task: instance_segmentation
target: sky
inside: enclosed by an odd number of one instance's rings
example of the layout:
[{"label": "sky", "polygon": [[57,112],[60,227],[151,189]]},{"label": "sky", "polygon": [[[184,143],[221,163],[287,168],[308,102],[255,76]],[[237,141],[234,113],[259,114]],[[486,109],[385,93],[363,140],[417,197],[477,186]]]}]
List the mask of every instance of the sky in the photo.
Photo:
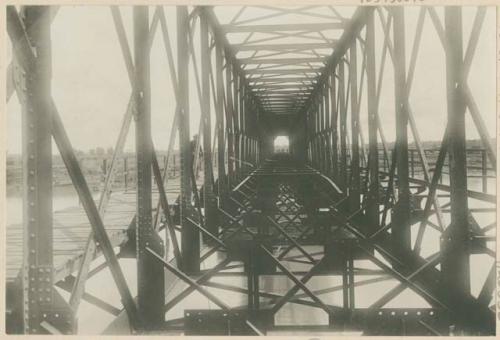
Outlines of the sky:
[{"label": "sky", "polygon": [[[106,148],[114,146],[130,95],[131,89],[109,7],[101,6],[62,6],[55,18],[52,27],[52,43],[53,65],[52,94],[74,148],[84,150],[100,147]],[[445,79],[444,52],[430,20],[427,15],[410,99],[410,103],[422,140],[441,140],[447,115]],[[496,82],[495,43],[495,8],[489,8],[487,12],[468,80],[469,85],[491,136],[495,136],[495,90]],[[151,52],[152,126],[154,145],[162,151],[167,148],[175,107],[175,102],[166,53],[159,29],[155,36]],[[379,112],[388,142],[395,139],[394,94],[392,66],[387,58],[382,86]],[[19,154],[21,150],[21,109],[15,94],[7,104],[7,136],[8,154]],[[190,74],[190,114],[191,136],[198,132],[200,109],[191,63]],[[409,6],[406,11],[406,50],[407,64],[410,57],[419,8]],[[176,57],[176,30],[175,7],[166,6],[165,10],[174,57]],[[465,7],[463,13],[465,50],[476,8]],[[132,11],[130,7],[120,7],[130,47],[132,48]],[[229,21],[239,9],[238,7],[218,7],[216,12],[220,21],[224,23]],[[367,142],[367,105],[365,94],[361,101],[360,117],[364,135]],[[382,43],[381,25],[376,23],[376,57],[378,70]],[[469,114],[467,114],[467,137],[475,140],[478,136]],[[126,146],[127,151],[134,151],[134,127],[132,123]],[[246,19],[262,14],[263,9],[248,8],[245,12]],[[343,7],[338,11],[345,15],[353,12],[353,8]],[[297,14],[292,20],[296,22],[306,19]],[[7,60],[11,59],[10,42],[7,46]],[[436,8],[443,22],[443,8]],[[196,33],[193,44],[199,46]],[[328,10],[317,8],[317,13]],[[213,101],[211,104],[213,121]],[[239,21],[245,20],[243,14]]]}]

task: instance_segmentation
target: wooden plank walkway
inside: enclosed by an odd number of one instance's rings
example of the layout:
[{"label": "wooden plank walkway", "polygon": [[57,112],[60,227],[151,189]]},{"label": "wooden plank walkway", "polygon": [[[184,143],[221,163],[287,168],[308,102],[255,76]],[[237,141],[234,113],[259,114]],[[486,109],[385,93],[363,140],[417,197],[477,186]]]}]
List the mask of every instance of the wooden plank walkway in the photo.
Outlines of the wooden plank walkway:
[{"label": "wooden plank walkway", "polygon": [[[54,269],[54,281],[56,282],[63,279],[78,269],[91,228],[86,214],[82,206],[76,206],[54,212],[53,239]],[[127,241],[126,231],[136,211],[136,191],[129,190],[112,192],[104,218],[104,224],[113,247],[117,247]],[[6,239],[7,247],[6,258],[7,280],[12,282],[18,275],[22,267],[23,255],[23,227],[22,223],[7,225]],[[167,196],[169,203],[174,203],[180,191],[179,177],[169,179],[166,189]],[[153,191],[153,208],[155,209],[159,198],[158,191]]]}]

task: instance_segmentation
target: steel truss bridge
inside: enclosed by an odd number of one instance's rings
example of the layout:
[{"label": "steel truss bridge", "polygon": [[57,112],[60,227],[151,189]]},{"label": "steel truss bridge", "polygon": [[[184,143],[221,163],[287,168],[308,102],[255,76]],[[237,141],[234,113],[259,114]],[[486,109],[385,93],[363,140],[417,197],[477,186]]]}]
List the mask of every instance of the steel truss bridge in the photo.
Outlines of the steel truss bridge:
[{"label": "steel truss bridge", "polygon": [[[467,81],[487,10],[477,7],[469,34],[464,33],[461,7],[419,7],[414,37],[405,31],[407,10],[402,7],[359,7],[346,17],[334,7],[259,7],[266,15],[244,19],[249,7],[244,5],[229,23],[221,23],[213,6],[176,7],[176,31],[169,33],[165,7],[133,6],[133,41],[128,40],[120,7],[110,7],[131,87],[130,99],[98,202],[94,201],[55,102],[51,96],[51,23],[60,8],[47,6],[6,7],[7,29],[14,56],[7,70],[7,101],[15,91],[22,107],[24,220],[18,229],[8,227],[7,331],[11,333],[40,334],[76,334],[79,305],[83,299],[114,314],[114,325],[131,334],[242,335],[280,334],[280,330],[339,333],[353,331],[368,335],[495,335],[494,300],[495,274],[495,220],[485,223],[477,216],[495,211],[496,195],[467,186],[472,177],[466,143],[466,115],[470,115],[480,137],[484,154],[481,170],[483,175],[496,172],[496,151]],[[416,125],[410,98],[422,36],[428,26],[443,46],[447,121],[435,161],[431,165]],[[151,128],[150,48],[155,34],[162,37],[176,101],[167,157],[159,163],[152,141]],[[52,210],[52,149],[53,138],[84,209],[75,222]],[[130,126],[135,127],[137,176],[133,201],[113,200],[112,187]],[[104,284],[118,291],[123,305],[117,309],[85,291],[85,283],[106,267],[113,278]],[[320,312],[322,322],[287,326],[276,324],[276,315],[288,305],[301,305]],[[382,124],[379,108],[383,75],[392,76],[395,125]],[[191,149],[190,96],[198,97],[201,112],[200,135],[195,147],[204,149],[202,158]],[[471,291],[472,255],[480,256],[487,272],[477,295]],[[366,305],[357,294],[358,288],[388,281],[395,283]],[[137,259],[137,294],[130,291],[119,258]],[[427,303],[424,307],[389,307],[390,302],[409,289]],[[176,139],[180,149],[180,174],[168,182],[167,169]],[[290,136],[289,154],[273,154],[273,139],[278,135]],[[195,291],[214,307],[194,309],[182,303]],[[409,171],[409,133],[412,139],[421,171],[418,175]],[[340,284],[318,289],[309,284],[316,278],[338,277]],[[278,292],[264,289],[263,282],[278,280],[289,283]],[[272,19],[301,15],[302,21],[291,24],[268,23]],[[440,245],[435,253],[423,254],[430,237]],[[396,143],[387,143],[383,128],[396,130]],[[235,285],[219,282],[216,277],[243,278]],[[239,305],[228,300],[229,291],[244,297]],[[363,137],[360,120],[368,118],[367,143]],[[190,92],[189,75],[195,75],[196,95]],[[165,317],[174,308],[181,308],[181,317]],[[90,269],[95,257],[105,258],[103,264]],[[203,176],[197,180],[193,168],[200,164]],[[61,296],[60,287],[70,293],[69,301]],[[61,249],[64,239],[76,247]],[[112,207],[129,207],[129,215]],[[234,42],[233,35],[246,36],[241,42]],[[290,42],[289,37],[301,38],[301,42]],[[164,229],[167,243],[159,235]]]}]

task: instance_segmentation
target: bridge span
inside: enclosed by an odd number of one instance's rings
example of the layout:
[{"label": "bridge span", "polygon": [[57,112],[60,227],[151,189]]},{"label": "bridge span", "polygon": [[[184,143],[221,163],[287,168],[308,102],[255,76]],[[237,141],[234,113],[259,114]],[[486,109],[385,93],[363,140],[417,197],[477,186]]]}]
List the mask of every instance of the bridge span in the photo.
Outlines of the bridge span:
[{"label": "bridge span", "polygon": [[[102,173],[90,175],[72,145],[72,137],[62,120],[72,112],[61,112],[52,94],[53,26],[66,6],[6,6],[7,26],[13,57],[7,69],[7,102],[17,96],[21,109],[22,162],[18,171],[23,204],[22,219],[7,226],[6,330],[12,334],[87,334],[99,312],[83,315],[82,306],[105,313],[109,322],[100,330],[105,334],[219,335],[495,335],[496,235],[496,143],[488,123],[496,113],[479,110],[488,106],[474,97],[485,89],[468,79],[475,66],[476,53],[491,12],[485,7],[355,7],[343,9],[332,6],[239,6],[228,20],[224,6],[113,6],[109,9],[131,90],[116,144],[101,166]],[[171,83],[172,119],[166,139],[167,151],[161,155],[153,140],[152,105],[152,47],[159,43]],[[80,204],[53,212],[54,183],[53,158],[58,151],[66,172],[57,174],[75,190]],[[419,112],[419,100],[413,100],[412,93],[430,91],[442,85],[441,106],[431,113]],[[419,52],[433,40],[442,58],[419,66]],[[439,83],[414,81],[426,67],[443,76]],[[124,152],[128,134],[135,134],[134,154]],[[426,129],[436,131],[439,141],[428,141]],[[433,119],[439,115],[444,123],[441,128]],[[131,28],[122,15],[131,14]]]}]

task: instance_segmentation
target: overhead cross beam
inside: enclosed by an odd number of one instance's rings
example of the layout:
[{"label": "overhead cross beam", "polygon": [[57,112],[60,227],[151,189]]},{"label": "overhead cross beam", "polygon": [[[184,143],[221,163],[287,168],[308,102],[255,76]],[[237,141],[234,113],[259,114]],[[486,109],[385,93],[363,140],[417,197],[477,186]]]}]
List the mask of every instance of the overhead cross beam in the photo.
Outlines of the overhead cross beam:
[{"label": "overhead cross beam", "polygon": [[303,58],[240,58],[239,60],[241,64],[248,65],[257,65],[280,64],[288,64],[288,65],[292,64],[315,63],[322,63],[326,61],[328,57],[312,57],[308,58]]},{"label": "overhead cross beam", "polygon": [[245,70],[245,73],[250,75],[253,74],[274,74],[278,75],[297,74],[303,74],[318,73],[318,75],[321,71],[321,68],[316,69],[304,68],[298,68],[296,69],[263,69],[265,70],[257,69],[253,69]]},{"label": "overhead cross beam", "polygon": [[342,29],[345,27],[345,23],[341,22],[329,22],[325,23],[315,23],[293,24],[283,24],[261,25],[236,25],[232,24],[226,25],[221,25],[221,29],[226,33],[240,33],[244,32],[261,33],[269,33],[287,31],[312,31],[335,30]]},{"label": "overhead cross beam", "polygon": [[275,51],[298,50],[325,49],[330,49],[336,47],[337,40],[334,40],[330,42],[320,43],[304,43],[282,44],[236,44],[232,45],[235,51]]}]

